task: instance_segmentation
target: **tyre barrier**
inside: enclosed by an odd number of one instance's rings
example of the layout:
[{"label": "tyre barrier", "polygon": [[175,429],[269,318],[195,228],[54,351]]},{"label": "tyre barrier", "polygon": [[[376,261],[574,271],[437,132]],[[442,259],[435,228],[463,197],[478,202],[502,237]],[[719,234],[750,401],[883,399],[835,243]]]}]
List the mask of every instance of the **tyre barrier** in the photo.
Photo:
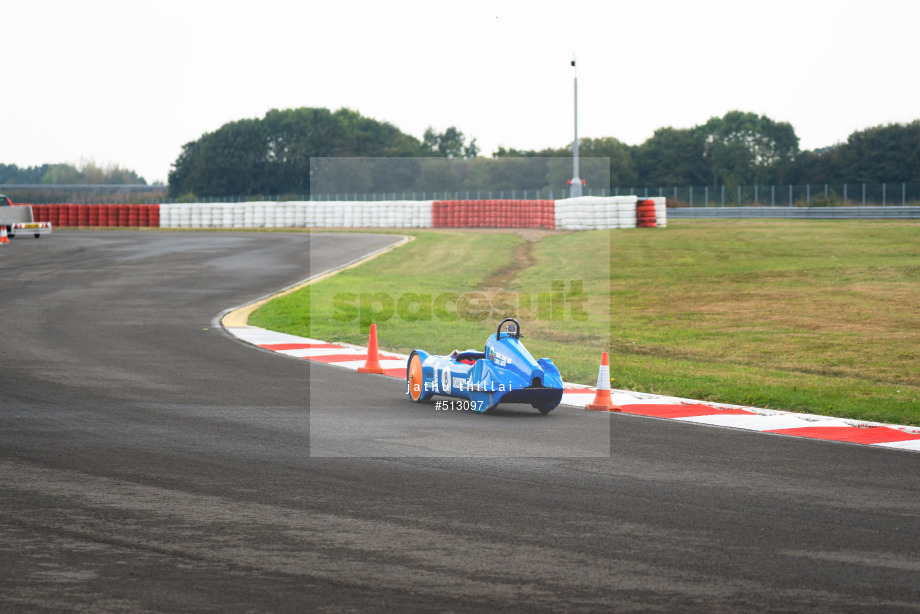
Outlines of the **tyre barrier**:
[{"label": "tyre barrier", "polygon": [[35,221],[50,222],[54,228],[68,227],[159,227],[159,205],[118,204],[114,205],[102,204],[31,204]]},{"label": "tyre barrier", "polygon": [[536,228],[578,230],[632,228],[639,226],[666,227],[667,211],[664,198],[639,199],[635,196],[585,197],[556,200],[507,200],[377,201],[309,201],[172,204],[139,205],[135,204],[31,204],[35,221],[49,222],[55,227],[261,228],[307,227],[354,228]]},{"label": "tyre barrier", "polygon": [[362,227],[385,228],[432,228],[432,201],[288,201],[282,202],[214,203],[204,204],[164,204],[159,207],[159,226],[166,228],[272,228],[297,227]]},{"label": "tyre barrier", "polygon": [[637,227],[644,228],[653,228],[657,227],[655,204],[653,200],[647,199],[638,201],[636,205]]},{"label": "tyre barrier", "polygon": [[[579,230],[629,228],[636,228],[638,225],[637,196],[598,197],[591,196],[565,199],[555,201],[555,224],[558,229]],[[664,196],[642,200],[652,204],[656,225],[662,227],[666,226],[667,211]]]},{"label": "tyre barrier", "polygon": [[432,226],[436,228],[463,228],[470,227],[493,228],[532,228],[541,227],[551,229],[555,228],[554,201],[550,200],[450,200],[446,201],[434,201],[432,205]]}]

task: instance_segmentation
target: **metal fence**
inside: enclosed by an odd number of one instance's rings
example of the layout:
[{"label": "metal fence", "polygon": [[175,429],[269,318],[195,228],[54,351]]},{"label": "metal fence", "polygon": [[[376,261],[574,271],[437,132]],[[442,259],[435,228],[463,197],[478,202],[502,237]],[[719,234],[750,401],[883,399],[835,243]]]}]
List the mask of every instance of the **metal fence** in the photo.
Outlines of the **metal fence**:
[{"label": "metal fence", "polygon": [[[669,208],[752,207],[800,207],[905,206],[920,203],[920,183],[901,182],[875,183],[854,182],[834,184],[707,186],[617,186],[607,189],[585,187],[583,194],[589,196],[635,195],[641,197],[665,197]],[[569,189],[562,188],[534,190],[478,190],[421,192],[307,193],[260,195],[231,195],[184,198],[181,202],[203,203],[220,202],[291,201],[465,200],[500,199],[522,200],[559,199],[568,197]],[[0,185],[0,192],[10,196],[13,202],[32,203],[172,203],[180,201],[167,197],[167,186],[107,185],[9,185]]]},{"label": "metal fence", "polygon": [[[610,189],[584,189],[583,194],[590,196],[607,196],[634,195],[645,198],[654,197],[666,197],[669,207],[706,207],[769,206],[773,207],[872,206],[903,206],[913,203],[920,203],[920,183],[862,183],[782,185],[657,187],[647,186],[617,186]],[[435,192],[360,193],[314,194],[309,199],[318,201],[417,200],[520,199],[550,199],[567,198],[568,190],[449,191]]]},{"label": "metal fence", "polygon": [[[308,200],[317,201],[368,201],[391,200],[501,200],[552,200],[568,198],[568,190],[557,190],[545,189],[543,190],[466,190],[444,191],[409,191],[378,193],[347,193],[325,194],[311,194]],[[612,195],[611,190],[601,189],[591,190],[583,188],[583,195],[604,196]]]},{"label": "metal fence", "polygon": [[772,207],[875,206],[905,206],[912,203],[920,203],[920,183],[899,182],[895,183],[861,183],[785,185],[674,187],[639,188],[634,192],[639,196],[663,196],[667,198],[669,207],[707,207],[768,206]]}]

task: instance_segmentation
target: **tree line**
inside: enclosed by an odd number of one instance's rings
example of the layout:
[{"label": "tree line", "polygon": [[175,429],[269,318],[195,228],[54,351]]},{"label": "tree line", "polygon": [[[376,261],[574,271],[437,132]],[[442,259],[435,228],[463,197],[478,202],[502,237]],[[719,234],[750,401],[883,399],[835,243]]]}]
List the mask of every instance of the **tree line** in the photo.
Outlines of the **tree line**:
[{"label": "tree line", "polygon": [[[243,196],[263,194],[309,193],[311,182],[310,158],[325,158],[362,156],[392,158],[419,156],[423,151],[421,141],[402,132],[393,125],[362,116],[357,112],[344,108],[334,112],[321,108],[299,108],[282,110],[273,109],[260,119],[246,119],[228,123],[194,141],[185,144],[169,175],[169,193],[171,197],[194,196]],[[428,144],[448,150],[448,143],[441,144],[432,131]]]},{"label": "tree line", "polygon": [[[498,149],[490,158],[482,157],[475,138],[469,140],[454,125],[441,132],[429,127],[421,139],[404,133],[392,124],[369,118],[349,109],[299,108],[269,111],[264,117],[230,122],[184,145],[169,174],[168,194],[172,198],[326,194],[466,192],[538,190],[563,192],[572,173],[572,145],[541,150]],[[580,174],[590,187],[598,189],[687,186],[733,187],[740,185],[907,182],[920,184],[920,120],[907,124],[889,124],[852,133],[845,142],[813,151],[800,151],[798,138],[791,124],[743,111],[732,111],[691,128],[661,127],[641,145],[630,146],[613,137],[580,139]],[[24,168],[0,163],[0,184],[146,184],[145,180],[130,170],[115,166],[103,168],[91,162],[80,165],[52,164]]]},{"label": "tree line", "polygon": [[15,164],[0,164],[0,184],[45,185],[51,186],[58,185],[147,185],[146,180],[133,171],[116,165],[100,166],[91,161],[81,163],[77,165],[64,163],[56,164],[47,164],[25,167],[20,167]]},{"label": "tree line", "polygon": [[[662,127],[639,146],[629,146],[612,137],[579,140],[579,156],[604,156],[610,158],[610,186],[719,186],[846,183],[920,182],[920,119],[908,124],[890,124],[852,133],[846,142],[813,151],[800,150],[798,137],[790,123],[773,121],[766,116],[733,110],[722,117],[713,117],[704,124],[686,129]],[[570,146],[563,149],[538,151],[499,150],[496,156],[549,156],[572,155]]]},{"label": "tree line", "polygon": [[[498,190],[564,190],[571,175],[572,145],[541,151],[499,148],[490,158],[481,157],[474,138],[468,143],[463,133],[454,126],[440,133],[429,127],[421,141],[390,124],[365,117],[349,109],[300,108],[270,111],[264,118],[234,121],[185,145],[169,176],[170,196],[243,196],[260,194],[365,193]],[[920,182],[920,121],[876,127],[852,133],[846,142],[820,150],[802,151],[792,125],[749,112],[732,111],[691,128],[662,127],[643,143],[632,147],[612,137],[580,139],[581,176],[594,188],[653,186],[720,186],[855,182]],[[609,167],[601,164],[596,158],[609,158]]]}]

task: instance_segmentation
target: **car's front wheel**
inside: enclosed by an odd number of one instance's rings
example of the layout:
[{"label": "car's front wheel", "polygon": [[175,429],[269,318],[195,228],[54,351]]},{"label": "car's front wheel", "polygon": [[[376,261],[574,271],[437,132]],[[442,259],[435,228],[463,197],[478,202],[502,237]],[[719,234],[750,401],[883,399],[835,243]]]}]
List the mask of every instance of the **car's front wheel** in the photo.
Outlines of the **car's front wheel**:
[{"label": "car's front wheel", "polygon": [[426,390],[423,373],[421,360],[418,354],[414,352],[410,355],[407,371],[407,387],[410,398],[415,402],[421,402],[429,400],[434,395]]}]

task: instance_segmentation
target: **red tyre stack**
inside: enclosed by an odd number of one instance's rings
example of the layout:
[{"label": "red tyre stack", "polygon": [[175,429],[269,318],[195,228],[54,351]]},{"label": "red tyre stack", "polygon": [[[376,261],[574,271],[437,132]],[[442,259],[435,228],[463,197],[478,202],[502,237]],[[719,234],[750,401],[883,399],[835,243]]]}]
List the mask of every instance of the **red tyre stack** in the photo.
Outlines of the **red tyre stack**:
[{"label": "red tyre stack", "polygon": [[32,205],[33,216],[33,220],[37,222],[48,222],[48,205]]},{"label": "red tyre stack", "polygon": [[443,228],[449,226],[449,210],[445,201],[434,201],[432,204],[432,226],[435,228]]},{"label": "red tyre stack", "polygon": [[436,201],[433,206],[436,213],[437,221],[437,225],[434,227],[439,227],[443,228],[448,226],[448,213],[447,209],[445,205],[442,201]]},{"label": "red tyre stack", "polygon": [[653,228],[657,227],[655,205],[654,200],[646,199],[637,202],[637,227],[646,228]]},{"label": "red tyre stack", "polygon": [[140,227],[140,207],[136,205],[128,205],[127,208],[128,215],[127,220],[127,226],[132,227]]},{"label": "red tyre stack", "polygon": [[550,200],[543,201],[544,205],[545,216],[544,220],[546,228],[551,229],[555,229],[555,201]]}]

